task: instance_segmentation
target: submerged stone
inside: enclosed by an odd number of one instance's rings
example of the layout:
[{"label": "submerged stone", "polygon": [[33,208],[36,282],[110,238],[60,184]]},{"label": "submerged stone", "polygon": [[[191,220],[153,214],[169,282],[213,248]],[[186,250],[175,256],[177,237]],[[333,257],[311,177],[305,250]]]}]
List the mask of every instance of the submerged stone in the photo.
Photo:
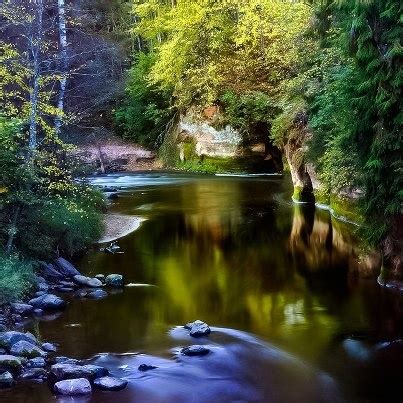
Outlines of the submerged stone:
[{"label": "submerged stone", "polygon": [[91,394],[92,390],[91,386],[88,380],[84,378],[80,378],[76,379],[72,379],[59,381],[54,384],[54,391],[60,394],[70,396]]},{"label": "submerged stone", "polygon": [[104,290],[98,289],[93,291],[92,291],[87,294],[86,297],[89,298],[96,299],[100,299],[104,298],[108,296],[108,293]]},{"label": "submerged stone", "polygon": [[187,329],[190,330],[190,336],[194,337],[198,337],[205,336],[211,333],[210,327],[204,322],[200,320],[196,320],[196,321],[188,323],[184,326],[186,330]]},{"label": "submerged stone", "polygon": [[94,382],[94,386],[102,390],[116,391],[124,389],[127,385],[128,381],[118,378],[109,376],[105,376],[97,379]]},{"label": "submerged stone", "polygon": [[210,351],[209,349],[201,345],[194,345],[186,347],[180,350],[181,354],[188,356],[202,356],[207,355]]}]

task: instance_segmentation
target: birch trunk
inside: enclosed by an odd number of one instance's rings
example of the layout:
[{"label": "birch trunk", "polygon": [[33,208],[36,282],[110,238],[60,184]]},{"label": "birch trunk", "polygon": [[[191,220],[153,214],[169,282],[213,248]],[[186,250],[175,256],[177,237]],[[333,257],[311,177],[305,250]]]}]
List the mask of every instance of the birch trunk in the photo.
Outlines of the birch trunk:
[{"label": "birch trunk", "polygon": [[43,0],[36,0],[35,5],[35,19],[29,41],[29,46],[32,59],[33,69],[33,74],[31,82],[30,103],[29,128],[28,159],[31,159],[37,147],[37,118],[38,112],[39,90],[39,84],[41,73],[41,50],[43,31]]},{"label": "birch trunk", "polygon": [[67,45],[68,47],[67,40],[66,20],[65,5],[65,0],[58,0],[58,20],[59,42],[59,48],[60,70],[61,77],[60,80],[60,88],[58,98],[57,107],[61,115],[58,115],[55,119],[55,126],[56,134],[59,135],[61,130],[62,122],[62,116],[61,116],[64,112],[64,104],[65,94],[67,83],[67,79],[66,75],[67,71]]}]

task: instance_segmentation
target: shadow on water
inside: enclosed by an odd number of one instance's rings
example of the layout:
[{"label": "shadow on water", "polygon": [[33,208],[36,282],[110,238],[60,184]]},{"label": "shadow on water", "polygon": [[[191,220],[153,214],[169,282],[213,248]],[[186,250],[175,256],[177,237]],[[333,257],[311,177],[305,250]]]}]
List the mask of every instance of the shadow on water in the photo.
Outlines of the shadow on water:
[{"label": "shadow on water", "polygon": [[[340,401],[336,386],[321,370],[331,374],[339,383],[348,400],[382,401],[382,389],[373,391],[370,374],[357,384],[348,380],[357,374],[350,358],[353,335],[363,335],[370,351],[379,341],[396,339],[402,336],[402,299],[383,293],[372,280],[360,280],[352,274],[370,261],[363,258],[350,226],[333,220],[328,212],[288,202],[291,192],[285,179],[266,177],[217,177],[174,174],[155,173],[120,176],[114,175],[95,179],[97,185],[122,187],[119,198],[111,207],[112,212],[147,218],[138,231],[120,240],[123,254],[109,255],[95,249],[77,263],[86,273],[123,273],[127,282],[153,285],[128,288],[99,301],[71,299],[68,310],[56,320],[38,323],[36,330],[44,339],[60,343],[60,354],[81,358],[96,356],[93,361],[109,367],[112,373],[129,379],[128,389],[114,394],[97,393],[85,401],[217,402],[236,401],[293,402]],[[184,331],[177,329],[167,335],[168,329],[198,318],[218,327],[207,340],[190,340]],[[208,344],[213,352],[202,358],[187,358],[175,355],[178,348],[193,343]],[[45,386],[34,386],[38,401],[52,401],[51,394]],[[24,386],[14,391],[13,401],[24,400],[31,389]],[[141,363],[150,363],[160,368],[144,373],[136,370]],[[360,365],[370,370],[371,364],[364,359]]]}]

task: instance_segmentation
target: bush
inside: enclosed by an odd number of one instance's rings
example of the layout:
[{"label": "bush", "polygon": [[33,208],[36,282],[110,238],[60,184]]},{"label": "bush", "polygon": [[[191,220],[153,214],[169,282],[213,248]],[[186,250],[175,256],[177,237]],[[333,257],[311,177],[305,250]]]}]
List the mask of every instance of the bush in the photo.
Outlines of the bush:
[{"label": "bush", "polygon": [[47,198],[39,202],[35,209],[26,209],[24,214],[25,230],[18,233],[17,244],[18,248],[25,254],[33,258],[49,260],[56,252],[69,256],[81,252],[92,242],[100,237],[103,227],[100,212],[104,205],[103,197],[100,192],[85,186],[78,186],[72,193],[62,197]]},{"label": "bush", "polygon": [[5,257],[4,255],[0,255],[0,305],[2,305],[22,298],[28,292],[33,280],[33,268],[31,262],[21,261],[17,256]]}]

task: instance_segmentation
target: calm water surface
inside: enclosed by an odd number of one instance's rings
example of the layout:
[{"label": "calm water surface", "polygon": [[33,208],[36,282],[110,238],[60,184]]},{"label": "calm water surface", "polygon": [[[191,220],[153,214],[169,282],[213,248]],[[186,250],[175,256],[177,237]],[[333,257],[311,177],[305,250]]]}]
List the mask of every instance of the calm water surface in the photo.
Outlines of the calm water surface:
[{"label": "calm water surface", "polygon": [[[394,386],[403,380],[397,355],[382,355],[382,343],[403,337],[402,300],[380,289],[373,280],[359,280],[354,273],[369,262],[361,257],[353,235],[354,227],[332,219],[328,212],[290,203],[289,179],[272,176],[235,177],[194,176],[179,174],[152,173],[148,174],[116,175],[94,178],[94,184],[120,187],[120,197],[111,207],[111,212],[145,218],[139,230],[118,241],[124,253],[109,255],[96,248],[76,263],[82,271],[92,275],[99,273],[123,273],[126,283],[149,284],[127,288],[99,301],[75,299],[69,296],[70,304],[64,313],[55,320],[37,322],[33,330],[44,339],[61,344],[59,354],[84,359],[107,366],[112,373],[130,380],[127,389],[118,393],[96,392],[90,397],[78,399],[59,398],[60,401],[127,402],[224,402],[235,401],[268,402],[394,401]],[[26,384],[0,396],[0,400],[42,402],[55,401],[47,386]],[[200,318],[213,326],[213,333],[206,339],[191,340],[184,330],[174,327]],[[193,344],[209,344],[212,353],[202,358],[185,358],[177,354],[179,347]],[[143,374],[136,370],[140,363],[152,363],[160,368]]]}]

